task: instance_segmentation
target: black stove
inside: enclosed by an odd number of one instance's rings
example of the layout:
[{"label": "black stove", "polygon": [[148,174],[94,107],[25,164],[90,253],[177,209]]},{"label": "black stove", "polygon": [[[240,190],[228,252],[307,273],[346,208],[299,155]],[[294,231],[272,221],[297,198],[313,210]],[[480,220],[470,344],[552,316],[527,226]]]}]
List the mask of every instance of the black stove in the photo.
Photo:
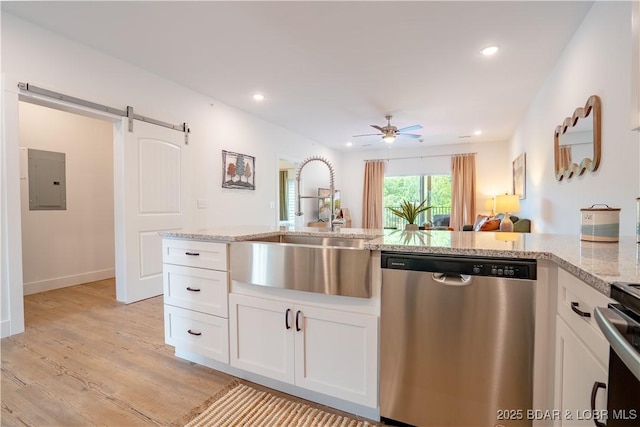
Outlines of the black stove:
[{"label": "black stove", "polygon": [[640,284],[618,282],[611,284],[611,298],[617,302],[609,304],[608,308],[597,307],[595,311],[597,323],[603,332],[610,345],[607,393],[607,407],[609,416],[606,427],[640,426]]}]

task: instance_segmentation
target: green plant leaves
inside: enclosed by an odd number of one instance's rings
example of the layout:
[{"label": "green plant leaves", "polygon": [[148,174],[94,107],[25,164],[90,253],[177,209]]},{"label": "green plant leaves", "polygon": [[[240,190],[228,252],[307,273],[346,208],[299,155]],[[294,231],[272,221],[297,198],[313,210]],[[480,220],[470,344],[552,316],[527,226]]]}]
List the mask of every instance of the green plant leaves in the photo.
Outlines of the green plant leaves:
[{"label": "green plant leaves", "polygon": [[394,214],[401,218],[404,218],[409,224],[414,224],[419,214],[428,210],[431,209],[431,206],[425,206],[426,200],[418,204],[415,202],[410,202],[406,200],[403,200],[400,209],[393,208],[389,208]]}]

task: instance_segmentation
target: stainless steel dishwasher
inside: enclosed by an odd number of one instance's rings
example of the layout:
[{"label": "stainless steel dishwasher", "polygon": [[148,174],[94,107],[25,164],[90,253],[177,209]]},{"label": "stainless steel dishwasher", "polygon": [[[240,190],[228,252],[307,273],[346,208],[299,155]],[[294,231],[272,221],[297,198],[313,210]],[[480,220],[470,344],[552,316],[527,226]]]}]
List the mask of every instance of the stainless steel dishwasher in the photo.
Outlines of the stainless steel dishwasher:
[{"label": "stainless steel dishwasher", "polygon": [[530,426],[526,411],[532,409],[534,324],[534,285],[536,277],[536,260],[390,253],[382,252],[380,411],[382,420],[418,426]]}]

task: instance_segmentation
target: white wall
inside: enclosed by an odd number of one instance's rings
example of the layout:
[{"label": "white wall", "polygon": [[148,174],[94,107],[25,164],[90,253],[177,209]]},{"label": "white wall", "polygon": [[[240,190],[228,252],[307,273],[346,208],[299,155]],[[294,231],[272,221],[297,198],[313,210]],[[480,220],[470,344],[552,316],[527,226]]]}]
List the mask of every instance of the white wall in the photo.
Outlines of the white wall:
[{"label": "white wall", "polygon": [[[527,155],[527,199],[522,201],[521,215],[531,218],[537,231],[553,233],[578,234],[580,230],[580,208],[588,207],[595,203],[603,203],[621,209],[620,235],[635,235],[636,197],[640,196],[638,164],[639,153],[638,134],[630,130],[631,87],[631,2],[596,2],[568,45],[552,71],[548,76],[510,142],[511,158],[524,151]],[[599,95],[602,101],[602,155],[599,171],[559,182],[554,176],[553,133],[555,128],[578,107],[584,106],[589,95]]]},{"label": "white wall", "polygon": [[[40,28],[2,12],[2,29],[3,117],[2,220],[2,296],[8,293],[11,307],[2,307],[3,333],[10,311],[13,318],[21,313],[22,286],[20,249],[21,238],[6,232],[19,224],[19,165],[16,104],[18,96],[17,81],[23,81],[41,87],[117,108],[134,107],[136,113],[172,123],[188,122],[192,130],[188,151],[189,174],[183,190],[189,206],[185,216],[189,229],[220,225],[276,225],[278,157],[300,161],[311,155],[320,155],[329,159],[339,171],[341,166],[339,154],[315,142],[209,98],[141,69]],[[222,149],[256,156],[256,191],[222,189]],[[303,175],[306,192],[315,192],[317,187],[328,185],[328,174],[319,162],[306,168]],[[208,209],[196,209],[196,199],[208,200]],[[20,326],[14,325],[11,333],[20,332]]]},{"label": "white wall", "polygon": [[343,155],[342,170],[343,193],[345,201],[343,206],[350,208],[354,227],[360,227],[362,223],[362,197],[364,177],[364,160],[377,159],[388,159],[409,157],[414,159],[400,160],[391,160],[385,163],[385,176],[394,176],[426,174],[451,173],[451,154],[476,153],[476,170],[477,174],[476,199],[478,213],[484,213],[484,200],[497,194],[510,193],[512,189],[511,166],[507,141],[503,142],[464,143],[421,148],[389,149],[385,146],[381,150],[372,151],[347,153]]},{"label": "white wall", "polygon": [[[113,163],[113,127],[112,123],[23,102],[19,107],[19,134],[21,149],[21,203],[23,266],[23,277],[26,294],[114,277],[114,220]],[[67,204],[67,210],[29,210],[28,148],[65,153]]]}]

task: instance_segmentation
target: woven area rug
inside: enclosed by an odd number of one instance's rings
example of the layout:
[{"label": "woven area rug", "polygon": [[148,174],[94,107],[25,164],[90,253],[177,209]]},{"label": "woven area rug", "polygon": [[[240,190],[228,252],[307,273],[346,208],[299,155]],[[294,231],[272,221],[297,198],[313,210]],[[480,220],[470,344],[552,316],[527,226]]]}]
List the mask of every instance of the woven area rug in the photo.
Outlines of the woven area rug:
[{"label": "woven area rug", "polygon": [[330,413],[312,407],[306,404],[275,396],[267,392],[257,390],[249,386],[239,383],[234,383],[227,387],[217,399],[203,412],[187,423],[185,427],[261,426],[298,427],[360,427],[377,426],[378,424]]}]

